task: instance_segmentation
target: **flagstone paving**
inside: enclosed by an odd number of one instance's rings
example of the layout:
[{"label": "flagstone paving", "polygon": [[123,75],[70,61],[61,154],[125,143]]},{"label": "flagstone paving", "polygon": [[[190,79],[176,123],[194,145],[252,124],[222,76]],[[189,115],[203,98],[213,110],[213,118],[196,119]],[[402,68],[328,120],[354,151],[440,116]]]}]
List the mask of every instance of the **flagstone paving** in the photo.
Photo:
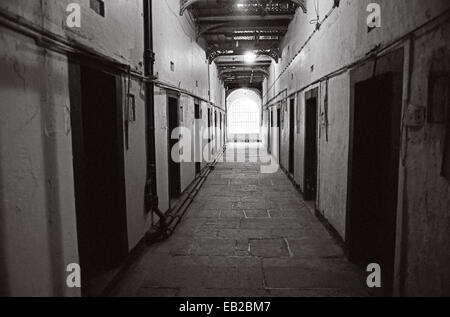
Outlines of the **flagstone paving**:
[{"label": "flagstone paving", "polygon": [[247,163],[218,163],[194,201],[182,222],[170,239],[147,248],[130,268],[122,280],[112,292],[111,296],[170,296],[207,297],[314,296],[369,296],[365,283],[365,277],[362,271],[348,261],[339,245],[313,214],[282,170],[272,175],[260,173],[260,163],[255,163],[259,153],[263,155],[262,147],[257,144],[246,144],[250,149],[245,150],[243,144],[230,144],[227,150],[227,157],[233,157],[234,151],[241,157],[246,153]]}]

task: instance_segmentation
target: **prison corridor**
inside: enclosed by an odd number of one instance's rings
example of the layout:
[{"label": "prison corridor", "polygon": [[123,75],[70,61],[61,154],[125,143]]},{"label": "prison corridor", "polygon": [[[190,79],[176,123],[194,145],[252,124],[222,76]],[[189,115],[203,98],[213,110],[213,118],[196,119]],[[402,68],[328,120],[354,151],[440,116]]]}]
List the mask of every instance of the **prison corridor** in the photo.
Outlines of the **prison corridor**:
[{"label": "prison corridor", "polygon": [[221,297],[298,296],[366,296],[367,288],[362,270],[347,261],[339,244],[316,217],[281,169],[277,173],[265,174],[260,171],[261,161],[266,162],[263,147],[258,144],[229,144],[225,157],[230,158],[245,157],[245,162],[220,162],[210,175],[174,235],[165,241],[147,248],[131,266],[110,295],[115,296]]}]

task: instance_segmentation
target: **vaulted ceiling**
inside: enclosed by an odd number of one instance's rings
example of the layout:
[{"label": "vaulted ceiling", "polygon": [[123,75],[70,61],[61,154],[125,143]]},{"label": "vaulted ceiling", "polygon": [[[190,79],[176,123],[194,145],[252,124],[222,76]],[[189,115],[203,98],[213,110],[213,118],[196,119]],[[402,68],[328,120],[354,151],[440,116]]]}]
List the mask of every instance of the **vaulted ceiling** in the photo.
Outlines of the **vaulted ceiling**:
[{"label": "vaulted ceiling", "polygon": [[[268,69],[272,59],[277,63],[280,57],[280,48],[281,42],[296,11],[300,7],[306,13],[305,0],[181,0],[181,15],[188,9],[196,22],[198,35],[206,41],[207,56],[210,62],[215,61],[219,69],[219,74],[227,89],[246,87],[261,89],[263,80],[268,74]],[[255,53],[257,57],[251,64],[242,57],[249,52]]]}]

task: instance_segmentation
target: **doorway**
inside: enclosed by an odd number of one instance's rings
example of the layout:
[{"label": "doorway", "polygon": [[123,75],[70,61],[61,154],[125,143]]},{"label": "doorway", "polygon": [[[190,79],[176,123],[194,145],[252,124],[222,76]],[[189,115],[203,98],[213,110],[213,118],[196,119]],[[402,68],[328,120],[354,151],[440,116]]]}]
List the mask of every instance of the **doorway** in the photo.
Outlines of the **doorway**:
[{"label": "doorway", "polygon": [[274,126],[273,115],[273,111],[269,107],[268,112],[268,145],[267,143],[268,150],[268,154],[271,154],[272,152],[272,130]]},{"label": "doorway", "polygon": [[209,108],[208,107],[207,114],[207,118],[208,136],[208,159],[207,157],[208,163],[211,162],[212,158],[212,143],[213,139],[212,132],[212,110]]},{"label": "doorway", "polygon": [[169,147],[168,151],[169,157],[169,187],[170,209],[176,204],[176,202],[181,195],[181,166],[179,158],[173,158],[171,154],[174,149],[178,146],[179,138],[172,138],[172,134],[175,129],[179,128],[180,123],[179,102],[178,98],[174,96],[168,96],[168,129]]},{"label": "doorway", "polygon": [[226,145],[227,141],[226,142],[227,128],[227,122],[226,113],[222,115],[223,125],[222,123],[223,128],[222,135],[222,144],[225,145]]},{"label": "doorway", "polygon": [[214,122],[213,132],[214,136],[213,151],[213,155],[215,155],[217,154],[218,146],[218,140],[219,142],[218,133],[218,115],[217,110],[213,110]]},{"label": "doorway", "polygon": [[221,148],[223,144],[222,143],[222,133],[223,129],[222,122],[222,114],[223,113],[219,112],[219,129],[218,138],[219,142],[218,147],[219,145],[219,151],[220,149]]},{"label": "doorway", "polygon": [[278,153],[277,154],[279,163],[280,163],[281,166],[281,139],[282,135],[281,118],[281,113],[282,109],[278,108],[277,109],[277,125],[276,129],[278,129],[277,136],[278,136],[277,139],[278,144],[277,145],[277,149]]},{"label": "doorway", "polygon": [[75,188],[76,210],[78,242],[83,283],[82,288],[83,295],[89,296],[90,290],[97,279],[121,264],[128,254],[128,248],[125,185],[123,112],[121,102],[121,78],[92,68],[70,64],[70,89]]},{"label": "doorway", "polygon": [[385,295],[391,295],[393,290],[397,200],[399,164],[400,130],[402,98],[401,92],[402,82],[402,76],[395,76],[391,73],[386,73],[364,81],[356,83],[354,87],[353,132],[352,138],[350,182],[349,188],[350,192],[348,222],[349,259],[363,266],[373,263],[379,264],[382,269],[382,284]]},{"label": "doorway", "polygon": [[195,114],[195,167],[196,175],[198,175],[201,173],[202,153],[201,142],[202,138],[201,133],[201,112],[200,105],[199,103],[195,103],[194,110]]},{"label": "doorway", "polygon": [[318,124],[318,89],[316,88],[306,93],[305,112],[305,164],[304,171],[305,169],[304,190],[304,197],[306,201],[315,201],[317,194],[317,180],[318,158],[318,140],[317,136]]},{"label": "doorway", "polygon": [[289,130],[289,172],[293,177],[294,173],[295,153],[295,98],[291,98],[293,99],[290,99],[290,106],[289,113],[290,117]]}]

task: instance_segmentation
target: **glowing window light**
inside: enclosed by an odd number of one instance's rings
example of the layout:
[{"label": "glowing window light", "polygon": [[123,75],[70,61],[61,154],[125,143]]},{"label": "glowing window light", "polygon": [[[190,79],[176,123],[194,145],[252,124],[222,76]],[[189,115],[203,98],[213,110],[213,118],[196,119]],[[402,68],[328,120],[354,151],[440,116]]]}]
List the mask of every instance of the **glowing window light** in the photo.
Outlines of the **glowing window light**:
[{"label": "glowing window light", "polygon": [[244,98],[235,102],[230,106],[228,115],[228,119],[229,133],[234,134],[260,134],[260,107],[253,101],[250,99]]}]

